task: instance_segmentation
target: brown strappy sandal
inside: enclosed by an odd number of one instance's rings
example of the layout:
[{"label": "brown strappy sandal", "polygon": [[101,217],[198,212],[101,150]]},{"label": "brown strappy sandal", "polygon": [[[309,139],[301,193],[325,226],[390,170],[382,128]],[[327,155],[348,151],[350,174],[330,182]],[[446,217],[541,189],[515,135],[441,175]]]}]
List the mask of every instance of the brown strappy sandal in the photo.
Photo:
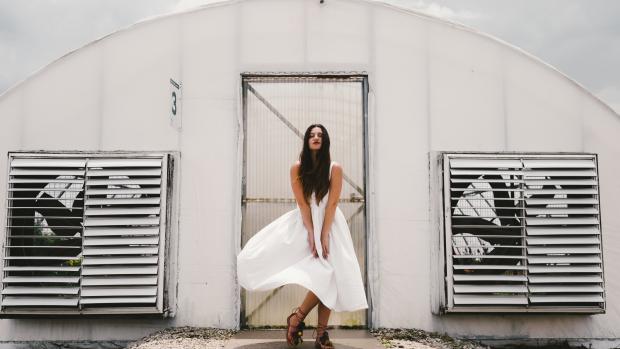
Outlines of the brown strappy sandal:
[{"label": "brown strappy sandal", "polygon": [[[303,321],[306,315],[298,306],[287,318],[287,322],[288,328],[286,334],[286,340],[289,346],[294,347],[302,343],[303,341],[303,331],[305,327],[305,323]],[[294,315],[299,321],[298,325],[293,327],[290,320]]]},{"label": "brown strappy sandal", "polygon": [[[327,330],[327,325],[325,324],[317,324],[317,328],[314,330],[313,337],[316,338],[314,346],[315,346],[315,349],[334,349],[333,343],[331,341],[328,334]],[[318,333],[321,329],[323,331],[321,336],[319,338]]]}]

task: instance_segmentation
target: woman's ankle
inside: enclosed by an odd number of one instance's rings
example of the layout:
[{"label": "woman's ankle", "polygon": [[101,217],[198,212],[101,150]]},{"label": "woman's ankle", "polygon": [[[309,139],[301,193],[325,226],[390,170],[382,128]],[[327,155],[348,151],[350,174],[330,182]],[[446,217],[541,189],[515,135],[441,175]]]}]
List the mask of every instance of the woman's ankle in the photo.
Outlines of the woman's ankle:
[{"label": "woman's ankle", "polygon": [[316,331],[316,336],[317,340],[321,338],[323,335],[323,333],[327,331],[327,325],[317,324]]},{"label": "woman's ankle", "polygon": [[306,315],[298,306],[293,312],[294,316],[292,316],[290,322],[292,326],[296,326],[304,320],[306,316]]}]

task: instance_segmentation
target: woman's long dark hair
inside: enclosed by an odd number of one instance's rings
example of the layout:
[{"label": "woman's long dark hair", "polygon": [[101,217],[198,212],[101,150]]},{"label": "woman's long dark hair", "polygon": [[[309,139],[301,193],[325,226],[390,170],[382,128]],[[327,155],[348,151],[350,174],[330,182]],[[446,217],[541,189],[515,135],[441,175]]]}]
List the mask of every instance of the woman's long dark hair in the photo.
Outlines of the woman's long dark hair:
[{"label": "woman's long dark hair", "polygon": [[[327,193],[329,189],[329,171],[331,162],[330,151],[330,141],[328,133],[325,127],[320,124],[312,124],[305,131],[302,150],[300,154],[300,169],[299,176],[303,189],[304,196],[307,203],[313,192],[315,192],[316,201],[319,202]],[[316,127],[319,127],[323,134],[321,144],[321,148],[317,151],[316,163],[313,162],[311,151],[309,146],[309,142],[311,130]]]}]

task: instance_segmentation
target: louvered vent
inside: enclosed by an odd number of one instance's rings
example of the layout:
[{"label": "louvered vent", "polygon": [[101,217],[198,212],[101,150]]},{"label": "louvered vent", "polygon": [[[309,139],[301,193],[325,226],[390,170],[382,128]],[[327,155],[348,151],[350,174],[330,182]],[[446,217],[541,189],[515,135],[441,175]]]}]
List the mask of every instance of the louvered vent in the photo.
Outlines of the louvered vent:
[{"label": "louvered vent", "polygon": [[8,194],[8,211],[4,258],[2,301],[2,307],[77,308],[79,297],[80,265],[79,260],[81,256],[85,160],[66,158],[10,158]]},{"label": "louvered vent", "polygon": [[160,229],[162,159],[95,159],[88,161],[86,175],[87,183],[86,190],[84,232],[84,255],[81,305],[85,307],[95,306],[126,305],[141,306],[146,305],[155,306],[157,293]]},{"label": "louvered vent", "polygon": [[595,158],[590,159],[571,159],[523,160],[524,165],[526,225],[530,303],[538,305],[597,306],[604,302],[603,295],[602,258],[599,221],[598,183]]},{"label": "louvered vent", "polygon": [[572,311],[599,312],[604,309],[603,278],[596,159],[593,155],[572,156],[530,155],[451,154],[446,156],[444,163],[447,187],[446,208],[450,210],[446,232],[448,311],[473,311],[477,309],[504,311]]},{"label": "louvered vent", "polygon": [[163,270],[167,155],[152,156],[111,157],[100,154],[80,157],[63,157],[49,155],[43,158],[16,155],[12,156],[9,183],[9,210],[2,296],[2,308],[4,312],[30,309],[51,311],[60,309],[67,312],[95,313],[113,309],[115,313],[161,313],[163,308]]}]

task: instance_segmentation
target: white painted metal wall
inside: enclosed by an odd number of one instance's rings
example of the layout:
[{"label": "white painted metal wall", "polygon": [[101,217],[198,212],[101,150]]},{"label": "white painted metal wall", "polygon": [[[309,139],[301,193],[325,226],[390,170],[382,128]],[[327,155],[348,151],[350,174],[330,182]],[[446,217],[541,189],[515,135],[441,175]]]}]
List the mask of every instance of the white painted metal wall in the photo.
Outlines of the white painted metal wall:
[{"label": "white painted metal wall", "polygon": [[[437,19],[365,0],[330,0],[322,4],[315,0],[257,0],[233,1],[142,23],[97,41],[58,60],[0,97],[0,149],[3,154],[11,150],[171,150],[181,152],[176,182],[176,232],[170,246],[178,252],[172,272],[177,281],[175,317],[171,319],[118,318],[112,319],[0,319],[0,336],[3,340],[104,339],[135,339],[160,327],[189,325],[235,328],[239,320],[239,289],[235,281],[235,258],[240,246],[241,127],[240,122],[240,85],[242,72],[367,72],[370,85],[369,135],[370,215],[368,278],[371,286],[373,327],[413,327],[470,336],[527,337],[620,338],[619,276],[612,267],[620,263],[620,224],[617,176],[620,170],[619,116],[573,81],[542,62],[502,42],[469,29]],[[434,198],[429,192],[429,155],[431,151],[552,151],[591,152],[599,154],[599,166],[607,305],[606,315],[433,315],[430,308],[436,292],[431,285],[431,250],[439,232],[433,230]],[[169,121],[169,78],[183,83],[182,130],[171,127]],[[6,155],[0,157],[0,193],[6,195]],[[0,200],[0,220],[6,221],[5,199]]]}]

